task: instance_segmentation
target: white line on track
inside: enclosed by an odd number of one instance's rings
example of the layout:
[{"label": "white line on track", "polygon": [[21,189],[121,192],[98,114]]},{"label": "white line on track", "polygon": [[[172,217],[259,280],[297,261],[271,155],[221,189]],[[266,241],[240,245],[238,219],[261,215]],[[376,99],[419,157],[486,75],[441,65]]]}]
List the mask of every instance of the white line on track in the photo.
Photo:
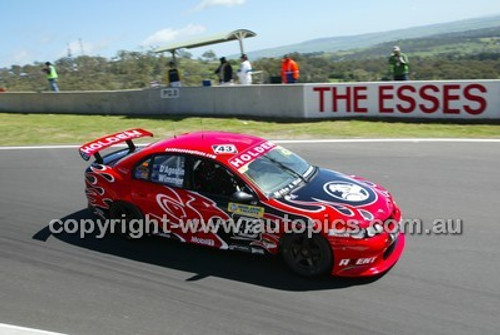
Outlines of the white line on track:
[{"label": "white line on track", "polygon": [[8,324],[0,323],[0,335],[4,335],[2,334],[9,335],[63,335],[65,334],[47,331],[33,328],[30,328],[13,325]]},{"label": "white line on track", "polygon": [[[375,139],[310,139],[288,140],[270,140],[273,142],[287,144],[310,144],[333,143],[500,143],[500,139],[486,139],[464,138],[379,138]],[[50,149],[72,149],[79,148],[81,145],[43,145],[39,146],[0,146],[0,150],[27,150]],[[117,147],[126,147],[126,145],[117,145]],[[148,144],[137,144],[140,146]]]},{"label": "white line on track", "polygon": [[25,150],[44,149],[67,149],[71,148],[72,149],[81,147],[78,145],[43,145],[41,146],[6,146],[0,147],[0,150]]},{"label": "white line on track", "polygon": [[500,139],[484,139],[462,138],[382,138],[378,139],[320,139],[306,140],[308,139],[300,140],[277,140],[273,142],[280,143],[309,143],[313,144],[320,143],[392,143],[390,142],[399,143],[405,143],[436,142],[453,143],[457,142],[484,143],[500,143]]}]

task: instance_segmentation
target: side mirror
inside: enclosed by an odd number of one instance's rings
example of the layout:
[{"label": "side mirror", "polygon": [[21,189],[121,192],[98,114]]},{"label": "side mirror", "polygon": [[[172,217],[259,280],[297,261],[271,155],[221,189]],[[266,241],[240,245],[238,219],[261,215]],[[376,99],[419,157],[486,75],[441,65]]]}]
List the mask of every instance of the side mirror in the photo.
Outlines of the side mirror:
[{"label": "side mirror", "polygon": [[251,194],[242,191],[238,191],[234,193],[233,193],[231,197],[231,201],[239,203],[242,203],[247,204],[257,200],[255,196]]}]

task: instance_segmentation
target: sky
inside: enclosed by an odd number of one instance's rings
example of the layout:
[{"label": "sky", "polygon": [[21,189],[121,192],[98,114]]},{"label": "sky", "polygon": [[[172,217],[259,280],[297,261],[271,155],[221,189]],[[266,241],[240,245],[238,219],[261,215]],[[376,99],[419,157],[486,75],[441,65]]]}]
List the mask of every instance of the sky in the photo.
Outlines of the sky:
[{"label": "sky", "polygon": [[[146,51],[156,47],[243,28],[254,31],[258,36],[244,40],[245,51],[249,52],[296,43],[318,38],[351,35],[384,31],[500,14],[500,0],[331,0],[284,1],[280,0],[151,0],[134,1],[124,0],[46,1],[36,0],[0,0],[0,68],[56,60],[67,55],[69,47],[73,56],[87,55],[111,58],[120,50],[135,51]],[[237,41],[220,44],[188,50],[197,58],[207,50],[213,50],[218,57],[240,53]]]}]

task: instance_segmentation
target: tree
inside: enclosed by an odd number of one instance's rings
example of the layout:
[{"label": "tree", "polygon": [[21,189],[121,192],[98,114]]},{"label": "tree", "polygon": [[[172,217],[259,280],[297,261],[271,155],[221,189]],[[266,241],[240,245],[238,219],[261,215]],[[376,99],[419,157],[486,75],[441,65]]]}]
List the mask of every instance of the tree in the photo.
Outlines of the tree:
[{"label": "tree", "polygon": [[209,51],[205,51],[201,56],[203,58],[204,58],[209,61],[211,60],[213,61],[217,60],[217,58],[216,53],[212,50],[207,50]]},{"label": "tree", "polygon": [[176,52],[180,58],[191,59],[192,59],[193,55],[185,49],[181,49],[177,51]]}]

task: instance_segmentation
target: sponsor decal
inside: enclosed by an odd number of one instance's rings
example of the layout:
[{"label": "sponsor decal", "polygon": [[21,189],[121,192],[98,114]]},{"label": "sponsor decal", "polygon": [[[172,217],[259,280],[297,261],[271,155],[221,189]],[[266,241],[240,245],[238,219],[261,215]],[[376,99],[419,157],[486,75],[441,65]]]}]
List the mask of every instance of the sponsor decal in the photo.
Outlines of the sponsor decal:
[{"label": "sponsor decal", "polygon": [[217,145],[213,145],[212,148],[215,154],[236,154],[239,152],[238,151],[235,145],[231,144],[219,144]]},{"label": "sponsor decal", "polygon": [[365,205],[371,203],[375,201],[377,197],[374,191],[369,188],[365,187],[358,183],[348,180],[335,180],[324,184],[323,189],[327,195],[334,199],[335,202],[337,202],[354,205]]},{"label": "sponsor decal", "polygon": [[302,180],[301,178],[297,178],[289,184],[283,188],[274,192],[273,195],[276,198],[286,195],[299,184],[300,184]]},{"label": "sponsor decal", "polygon": [[[368,258],[363,258],[355,259],[354,264],[355,265],[363,265],[375,263],[376,257],[370,257]],[[346,266],[350,264],[351,263],[351,259],[341,259],[338,264],[340,266]]]},{"label": "sponsor decal", "polygon": [[215,246],[215,241],[211,239],[205,238],[201,238],[194,236],[192,236],[190,240],[191,243],[195,243],[208,246]]},{"label": "sponsor decal", "polygon": [[216,155],[200,151],[196,150],[185,149],[179,148],[166,148],[165,151],[166,152],[180,153],[191,154],[199,156],[206,157],[213,159],[216,159]]},{"label": "sponsor decal", "polygon": [[233,232],[233,239],[241,239],[248,240],[248,239],[252,240],[259,239],[260,234],[264,229],[264,222],[260,219],[245,217],[240,217],[237,221],[237,226],[240,228]]},{"label": "sponsor decal", "polygon": [[237,169],[241,168],[241,167],[246,165],[257,158],[267,153],[276,147],[276,144],[269,142],[263,142],[241,153],[236,156],[231,158],[229,161],[230,164]]},{"label": "sponsor decal", "polygon": [[377,257],[371,257],[369,258],[361,258],[357,259],[355,264],[358,265],[371,264],[375,262],[376,258]]},{"label": "sponsor decal", "polygon": [[264,215],[264,208],[262,207],[249,205],[241,204],[230,202],[228,205],[228,211],[239,215],[251,217],[256,218],[262,218]]}]

